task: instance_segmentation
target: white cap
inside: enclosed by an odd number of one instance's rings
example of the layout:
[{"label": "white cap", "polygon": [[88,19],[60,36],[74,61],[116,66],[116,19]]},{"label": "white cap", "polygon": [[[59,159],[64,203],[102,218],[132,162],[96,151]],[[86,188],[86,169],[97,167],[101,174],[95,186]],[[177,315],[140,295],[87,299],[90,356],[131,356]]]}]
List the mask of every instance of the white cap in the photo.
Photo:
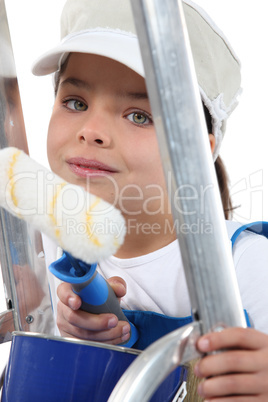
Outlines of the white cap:
[{"label": "white cap", "polygon": [[[134,23],[131,7],[130,0],[67,0],[62,13],[61,22],[61,34],[62,40],[60,44],[40,57],[33,66],[33,74],[38,75],[46,75],[58,71],[70,52],[90,53],[108,57],[125,65],[144,77],[144,70]],[[241,91],[240,63],[224,35],[206,13],[197,5],[190,0],[183,0],[184,11],[202,100],[212,116],[212,125],[216,143],[214,158],[218,155],[221,142],[225,131],[227,119],[237,104],[237,98]]]}]

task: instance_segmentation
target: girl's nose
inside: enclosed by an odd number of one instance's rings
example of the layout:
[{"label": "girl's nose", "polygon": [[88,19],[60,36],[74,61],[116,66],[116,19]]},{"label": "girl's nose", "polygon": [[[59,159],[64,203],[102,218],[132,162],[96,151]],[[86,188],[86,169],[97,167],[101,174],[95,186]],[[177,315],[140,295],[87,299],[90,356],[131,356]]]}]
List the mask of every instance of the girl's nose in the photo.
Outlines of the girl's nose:
[{"label": "girl's nose", "polygon": [[[80,135],[79,140],[81,143],[86,142],[84,143],[88,142],[92,142],[92,141],[99,145],[103,145],[104,144],[104,140],[101,138],[95,138],[94,140],[94,138],[89,141],[87,140],[89,140],[89,136],[87,135]],[[101,135],[97,135],[96,133],[95,137],[101,137]]]},{"label": "girl's nose", "polygon": [[78,141],[82,144],[94,145],[103,147],[107,147],[111,146],[112,141],[111,132],[111,125],[106,118],[97,118],[93,116],[89,116],[80,129],[77,134]]}]

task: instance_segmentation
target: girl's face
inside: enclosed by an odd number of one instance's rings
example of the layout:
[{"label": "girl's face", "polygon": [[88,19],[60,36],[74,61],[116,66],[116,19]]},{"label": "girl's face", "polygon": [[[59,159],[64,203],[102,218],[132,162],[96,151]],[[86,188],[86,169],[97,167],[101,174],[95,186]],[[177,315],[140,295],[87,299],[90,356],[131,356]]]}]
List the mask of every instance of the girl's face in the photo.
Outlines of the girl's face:
[{"label": "girl's face", "polygon": [[66,68],[61,76],[48,132],[48,158],[52,170],[68,182],[81,186],[92,193],[115,205],[126,215],[152,215],[166,212],[168,207],[168,201],[165,183],[157,141],[144,79],[126,66],[108,58],[94,55],[73,53],[70,57]]}]

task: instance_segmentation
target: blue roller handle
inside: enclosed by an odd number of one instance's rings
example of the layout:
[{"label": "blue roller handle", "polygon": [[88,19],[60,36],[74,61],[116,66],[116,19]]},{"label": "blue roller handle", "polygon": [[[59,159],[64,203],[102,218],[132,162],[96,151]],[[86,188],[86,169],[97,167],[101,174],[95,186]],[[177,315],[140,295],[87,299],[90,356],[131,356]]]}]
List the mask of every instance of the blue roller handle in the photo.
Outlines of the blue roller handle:
[{"label": "blue roller handle", "polygon": [[80,260],[73,257],[68,253],[64,252],[61,258],[54,262],[49,267],[50,272],[61,280],[72,284],[72,288],[75,293],[80,296],[82,302],[81,309],[93,314],[110,313],[115,314],[118,318],[120,320],[129,322],[131,329],[131,334],[129,340],[121,345],[125,347],[132,347],[136,342],[138,338],[138,332],[135,326],[128,321],[122,310],[115,294],[111,287],[101,275],[96,271],[97,263],[93,264],[87,264]]}]

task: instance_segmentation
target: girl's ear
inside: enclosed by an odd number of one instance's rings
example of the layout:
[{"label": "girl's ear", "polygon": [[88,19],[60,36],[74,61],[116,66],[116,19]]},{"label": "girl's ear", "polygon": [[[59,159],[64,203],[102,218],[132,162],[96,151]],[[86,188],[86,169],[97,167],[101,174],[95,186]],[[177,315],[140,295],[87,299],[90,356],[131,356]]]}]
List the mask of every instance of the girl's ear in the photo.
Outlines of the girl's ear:
[{"label": "girl's ear", "polygon": [[213,134],[209,134],[209,140],[212,153],[214,152],[215,146],[215,136]]}]

